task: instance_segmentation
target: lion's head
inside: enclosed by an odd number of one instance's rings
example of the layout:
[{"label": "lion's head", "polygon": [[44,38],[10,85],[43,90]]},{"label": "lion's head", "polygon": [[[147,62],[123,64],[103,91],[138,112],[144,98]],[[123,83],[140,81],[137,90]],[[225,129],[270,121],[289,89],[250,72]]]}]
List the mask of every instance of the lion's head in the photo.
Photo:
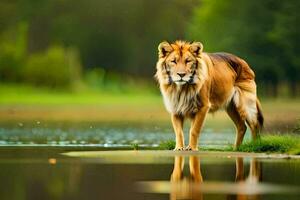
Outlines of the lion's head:
[{"label": "lion's head", "polygon": [[157,63],[157,68],[156,77],[160,84],[168,85],[175,84],[179,86],[187,84],[196,84],[199,80],[199,74],[201,70],[201,58],[203,49],[203,45],[199,42],[194,42],[190,43],[182,41],[177,41],[171,44],[165,41],[159,44],[158,49],[159,59]]}]

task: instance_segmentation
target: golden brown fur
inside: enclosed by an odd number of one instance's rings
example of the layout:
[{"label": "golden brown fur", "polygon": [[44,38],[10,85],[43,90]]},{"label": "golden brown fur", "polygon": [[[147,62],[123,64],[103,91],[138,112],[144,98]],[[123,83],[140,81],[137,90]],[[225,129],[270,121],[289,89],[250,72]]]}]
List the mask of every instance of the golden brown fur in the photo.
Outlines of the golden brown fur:
[{"label": "golden brown fur", "polygon": [[[260,104],[257,98],[256,93],[255,75],[247,63],[242,59],[234,55],[226,53],[207,53],[203,52],[203,45],[199,42],[190,43],[182,41],[177,41],[174,43],[163,42],[158,46],[159,54],[159,59],[157,63],[157,71],[155,76],[159,83],[166,108],[170,113],[176,137],[176,146],[175,150],[197,150],[198,138],[200,132],[207,113],[216,111],[221,108],[225,108],[228,114],[235,124],[237,129],[235,147],[238,147],[242,142],[246,129],[246,122],[249,126],[254,140],[257,136],[257,133],[263,124],[263,118]],[[189,143],[187,147],[184,147],[183,126],[184,119],[188,117],[192,119],[190,131]]]}]

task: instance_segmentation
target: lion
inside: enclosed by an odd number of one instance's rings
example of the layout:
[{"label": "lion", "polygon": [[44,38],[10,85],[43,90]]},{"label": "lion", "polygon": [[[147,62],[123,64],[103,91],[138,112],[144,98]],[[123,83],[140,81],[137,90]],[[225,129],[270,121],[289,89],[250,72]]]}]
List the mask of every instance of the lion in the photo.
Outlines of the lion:
[{"label": "lion", "polygon": [[[247,128],[246,123],[250,127],[252,137],[254,140],[258,137],[263,125],[264,119],[261,106],[256,93],[255,74],[247,63],[242,59],[232,54],[226,53],[209,53],[203,52],[203,46],[201,42],[194,42],[178,41],[171,43],[164,41],[158,45],[158,58],[155,77],[157,79],[166,109],[171,115],[171,119],[176,138],[176,145],[174,150],[198,150],[198,138],[204,123],[207,113],[216,111],[220,109],[224,108],[236,127],[236,137],[234,147],[237,148],[241,145]],[[189,142],[187,146],[184,145],[183,123],[186,118],[191,118],[191,127],[189,133]]]}]

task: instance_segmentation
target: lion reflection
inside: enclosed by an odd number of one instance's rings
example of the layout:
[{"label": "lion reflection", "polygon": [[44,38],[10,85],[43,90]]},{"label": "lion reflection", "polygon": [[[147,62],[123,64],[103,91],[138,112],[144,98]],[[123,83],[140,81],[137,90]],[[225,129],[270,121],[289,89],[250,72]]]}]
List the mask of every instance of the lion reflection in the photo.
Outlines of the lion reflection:
[{"label": "lion reflection", "polygon": [[[183,175],[184,163],[184,156],[176,156],[174,162],[174,167],[173,171],[171,175],[171,185],[170,198],[171,200],[180,199],[188,199],[203,200],[203,193],[217,193],[218,190],[217,185],[209,184],[203,184],[203,178],[201,173],[200,164],[200,158],[196,156],[189,156],[189,165],[190,177],[186,177]],[[242,185],[245,184],[255,184],[259,182],[261,178],[261,170],[260,163],[253,157],[250,162],[250,167],[249,174],[247,178],[245,178],[244,173],[244,162],[243,158],[236,158],[236,176],[235,178],[236,184]],[[226,193],[234,193],[234,195],[228,195],[226,199],[258,199],[258,196],[254,194],[250,195],[243,191],[243,187],[238,187],[241,188],[237,192],[229,191]]]}]

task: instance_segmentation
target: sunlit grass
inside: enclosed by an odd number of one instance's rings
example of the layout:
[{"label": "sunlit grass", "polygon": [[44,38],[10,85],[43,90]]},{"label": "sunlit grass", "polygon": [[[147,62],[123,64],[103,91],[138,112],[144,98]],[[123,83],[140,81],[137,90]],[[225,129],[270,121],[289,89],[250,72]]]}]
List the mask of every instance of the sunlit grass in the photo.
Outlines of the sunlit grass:
[{"label": "sunlit grass", "polygon": [[[173,139],[170,140],[162,141],[159,145],[158,149],[163,150],[173,150],[175,148],[176,144],[175,140]],[[233,147],[230,146],[214,147],[200,146],[199,149],[201,151],[233,151]]]},{"label": "sunlit grass", "polygon": [[261,139],[253,141],[247,141],[242,144],[238,149],[238,151],[247,152],[254,152],[281,153],[300,154],[300,136],[290,134],[292,135],[265,135],[261,137]]},{"label": "sunlit grass", "polygon": [[[162,99],[158,89],[153,80],[153,87],[141,86],[138,84],[132,84],[124,90],[108,90],[94,89],[87,87],[80,90],[52,90],[48,88],[38,88],[27,85],[13,84],[0,84],[0,105],[30,105],[34,104],[43,105],[54,105],[77,104],[89,105],[106,103],[107,104],[121,103],[128,104],[147,104],[156,105],[161,103]],[[299,99],[263,99],[262,103],[263,105],[263,110],[268,112],[279,112],[277,111],[293,112],[300,111],[300,103]]]},{"label": "sunlit grass", "polygon": [[103,104],[110,105],[120,104],[121,103],[125,105],[154,105],[162,101],[159,95],[154,93],[150,90],[143,90],[143,88],[136,89],[116,92],[117,91],[101,90],[93,90],[87,89],[80,91],[70,91],[50,90],[46,88],[35,88],[30,86],[8,85],[0,85],[0,105],[42,105],[46,106],[51,105],[99,105]]},{"label": "sunlit grass", "polygon": [[[284,135],[263,135],[260,139],[253,141],[245,141],[236,151],[243,152],[266,153],[285,153],[289,154],[300,155],[300,136],[292,134],[288,134]],[[228,145],[227,147],[212,147],[214,148],[207,147],[206,146],[198,148],[202,151],[235,151],[232,145]],[[160,143],[159,148],[159,149],[164,150],[173,150],[175,147],[175,141],[173,140],[168,140]]]},{"label": "sunlit grass", "polygon": [[176,144],[174,140],[168,140],[166,141],[162,141],[159,145],[159,149],[164,150],[172,150],[174,149]]},{"label": "sunlit grass", "polygon": [[139,144],[136,143],[132,143],[131,146],[133,150],[139,150],[140,146],[139,148]]},{"label": "sunlit grass", "polygon": [[[166,124],[171,124],[169,115],[164,106],[163,101],[158,89],[153,80],[153,85],[149,87],[148,85],[131,84],[127,85],[125,90],[113,90],[97,88],[95,89],[89,87],[75,91],[69,90],[51,90],[48,88],[38,88],[26,85],[6,84],[0,84],[0,122],[15,121],[19,122],[28,121],[50,121],[79,121],[118,122],[122,121],[147,122],[155,122],[157,126],[162,123]],[[299,99],[282,99],[262,99],[262,106],[266,121],[266,127],[270,131],[281,129],[290,131],[294,130],[300,112],[300,103]],[[234,126],[232,122],[225,112],[222,111],[208,115],[205,126],[209,128],[213,127],[219,129],[231,128]]]}]

